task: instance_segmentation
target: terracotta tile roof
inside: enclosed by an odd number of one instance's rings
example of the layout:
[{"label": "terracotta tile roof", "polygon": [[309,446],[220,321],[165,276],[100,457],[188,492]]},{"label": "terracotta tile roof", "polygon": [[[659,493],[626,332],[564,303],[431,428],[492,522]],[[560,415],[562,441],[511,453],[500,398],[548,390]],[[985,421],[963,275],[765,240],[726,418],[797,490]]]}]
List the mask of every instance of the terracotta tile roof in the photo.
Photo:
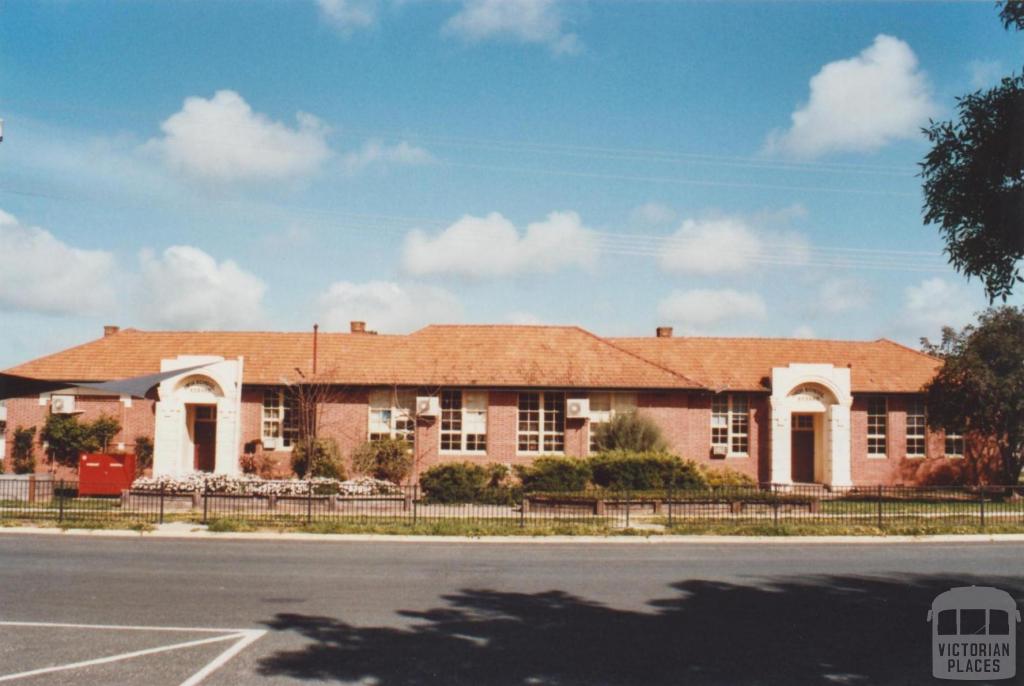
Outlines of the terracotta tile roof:
[{"label": "terracotta tile roof", "polygon": [[941,363],[938,359],[886,339],[871,341],[751,338],[681,338],[612,338],[611,342],[654,362],[684,374],[705,386],[717,390],[768,390],[766,383],[773,367],[786,366],[792,363],[824,363],[850,367],[852,392],[917,392],[931,378]]},{"label": "terracotta tile roof", "polygon": [[[699,385],[682,374],[662,367],[577,327],[527,326],[430,326],[406,336],[321,333],[318,340],[318,371],[336,383],[354,385],[447,385],[524,387],[653,388],[692,388]],[[8,369],[5,373],[36,379],[78,381],[110,380],[158,372],[161,359],[202,354],[244,358],[244,380],[251,384],[274,384],[297,379],[296,367],[308,375],[312,367],[312,333],[239,332],[154,332],[125,329],[118,333]]]}]

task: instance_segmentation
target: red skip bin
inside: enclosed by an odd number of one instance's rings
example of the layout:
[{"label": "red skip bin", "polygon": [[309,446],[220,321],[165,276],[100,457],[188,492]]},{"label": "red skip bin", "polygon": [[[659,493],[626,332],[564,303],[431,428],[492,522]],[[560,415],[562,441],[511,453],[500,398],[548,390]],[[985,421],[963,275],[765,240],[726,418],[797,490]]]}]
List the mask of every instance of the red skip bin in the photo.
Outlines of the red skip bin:
[{"label": "red skip bin", "polygon": [[80,457],[79,468],[79,486],[78,491],[80,496],[105,495],[119,496],[122,490],[129,488],[135,477],[136,456],[132,454],[84,454]]}]

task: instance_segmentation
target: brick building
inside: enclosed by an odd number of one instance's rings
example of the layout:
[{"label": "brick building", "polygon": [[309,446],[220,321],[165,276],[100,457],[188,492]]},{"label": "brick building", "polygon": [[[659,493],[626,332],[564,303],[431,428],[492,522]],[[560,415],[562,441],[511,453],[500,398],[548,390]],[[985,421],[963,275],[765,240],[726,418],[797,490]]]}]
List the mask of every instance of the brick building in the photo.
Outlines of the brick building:
[{"label": "brick building", "polygon": [[[354,321],[350,333],[154,332],[108,327],[98,340],[13,367],[0,374],[7,407],[6,438],[19,426],[41,426],[50,411],[72,411],[89,420],[107,413],[122,422],[116,448],[130,451],[137,435],[154,439],[154,473],[181,474],[196,470],[237,473],[244,453],[277,459],[285,467],[297,429],[291,388],[315,379],[327,393],[320,420],[321,434],[335,438],[345,455],[367,440],[387,435],[411,440],[418,471],[449,459],[521,464],[543,454],[587,455],[593,427],[619,413],[639,412],[657,421],[676,454],[701,463],[731,467],[764,482],[851,485],[911,483],[954,467],[965,452],[963,437],[928,431],[921,389],[938,368],[939,360],[888,340],[864,341],[673,337],[669,327],[648,338],[602,338],[577,327],[548,326],[436,325],[405,335],[376,335]],[[109,382],[144,377],[145,393],[116,394]]]}]

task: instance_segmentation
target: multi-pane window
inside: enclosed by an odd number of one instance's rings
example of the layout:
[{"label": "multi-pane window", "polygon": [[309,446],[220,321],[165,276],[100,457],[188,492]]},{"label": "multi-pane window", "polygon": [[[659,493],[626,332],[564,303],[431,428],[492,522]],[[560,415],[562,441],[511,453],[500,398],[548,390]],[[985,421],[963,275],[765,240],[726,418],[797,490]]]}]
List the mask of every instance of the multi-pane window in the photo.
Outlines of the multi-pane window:
[{"label": "multi-pane window", "polygon": [[387,438],[402,439],[413,445],[415,434],[415,393],[410,391],[378,390],[370,393],[369,412],[369,440],[373,441]]},{"label": "multi-pane window", "polygon": [[487,392],[451,390],[441,392],[441,425],[440,438],[442,451],[459,452],[486,452],[487,412]]},{"label": "multi-pane window", "polygon": [[564,451],[565,393],[550,392],[534,393],[520,393],[518,399],[518,452],[542,452],[555,453]]},{"label": "multi-pane window", "polygon": [[867,416],[867,451],[869,456],[883,457],[887,456],[887,403],[885,397],[873,397],[868,399]]},{"label": "multi-pane window", "polygon": [[264,445],[269,448],[276,449],[290,449],[296,440],[298,432],[298,423],[294,395],[284,388],[268,388],[264,390],[262,408],[262,423],[261,438]]},{"label": "multi-pane window", "polygon": [[599,426],[610,421],[615,416],[634,413],[637,408],[637,393],[622,393],[596,392],[590,394],[590,424],[589,428],[590,444],[590,452],[597,452],[596,440]]},{"label": "multi-pane window", "polygon": [[746,396],[733,394],[720,394],[713,397],[712,402],[711,427],[712,433],[712,447],[724,449],[728,455],[739,456],[747,455],[749,448],[749,403]]},{"label": "multi-pane window", "polygon": [[944,453],[946,457],[955,458],[960,458],[964,456],[965,452],[965,443],[963,434],[946,431],[945,437],[945,446]]},{"label": "multi-pane window", "polygon": [[908,405],[906,419],[906,453],[908,457],[924,457],[926,453],[926,412],[924,402],[914,399]]}]

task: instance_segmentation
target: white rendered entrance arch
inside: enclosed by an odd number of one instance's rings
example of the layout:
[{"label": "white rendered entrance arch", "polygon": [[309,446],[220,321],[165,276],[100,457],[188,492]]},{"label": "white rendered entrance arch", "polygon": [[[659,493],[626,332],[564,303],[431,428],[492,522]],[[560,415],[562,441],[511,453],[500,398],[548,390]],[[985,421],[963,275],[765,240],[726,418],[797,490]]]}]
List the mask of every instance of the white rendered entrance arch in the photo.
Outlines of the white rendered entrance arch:
[{"label": "white rendered entrance arch", "polygon": [[792,484],[792,417],[794,412],[815,415],[815,427],[820,433],[818,437],[815,471],[815,481],[834,486],[851,486],[851,449],[850,412],[852,403],[850,369],[826,364],[791,364],[787,367],[778,367],[772,369],[771,422],[771,479],[773,483]]},{"label": "white rendered entrance arch", "polygon": [[216,356],[181,356],[161,361],[161,371],[183,370],[182,374],[165,378],[158,387],[158,400],[155,405],[155,429],[153,475],[180,476],[194,472],[194,445],[190,425],[190,406],[212,406],[216,408],[216,424],[214,473],[239,474],[240,417],[243,359],[229,360]]}]

